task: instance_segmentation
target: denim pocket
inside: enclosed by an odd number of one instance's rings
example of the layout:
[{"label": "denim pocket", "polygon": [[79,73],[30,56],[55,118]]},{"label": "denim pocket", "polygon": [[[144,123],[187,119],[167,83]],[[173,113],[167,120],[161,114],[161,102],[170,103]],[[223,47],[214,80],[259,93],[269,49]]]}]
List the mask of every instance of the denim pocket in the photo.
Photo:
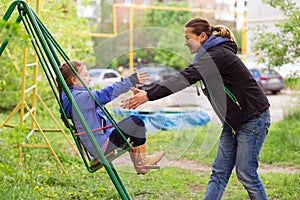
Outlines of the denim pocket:
[{"label": "denim pocket", "polygon": [[246,122],[246,123],[242,125],[242,129],[245,131],[254,134],[252,133],[257,134],[259,133],[260,125],[260,118],[258,117],[254,117],[250,119]]}]

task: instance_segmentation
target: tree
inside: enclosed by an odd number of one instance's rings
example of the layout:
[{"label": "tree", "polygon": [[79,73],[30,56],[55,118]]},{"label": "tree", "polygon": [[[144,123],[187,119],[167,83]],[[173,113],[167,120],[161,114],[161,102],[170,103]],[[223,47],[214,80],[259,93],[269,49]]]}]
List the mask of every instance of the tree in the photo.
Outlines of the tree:
[{"label": "tree", "polygon": [[275,8],[277,8],[282,12],[284,16],[284,20],[280,21],[275,24],[279,31],[277,32],[267,32],[265,26],[260,26],[254,30],[257,32],[252,42],[255,44],[252,47],[253,51],[259,55],[259,63],[266,63],[269,67],[280,66],[289,63],[294,63],[294,61],[300,57],[300,9],[293,0],[264,0],[263,2],[268,4]]},{"label": "tree", "polygon": [[[164,65],[173,67],[178,70],[182,69],[189,65],[191,58],[186,48],[183,44],[184,40],[183,33],[183,26],[187,21],[191,19],[191,12],[185,11],[175,11],[169,10],[171,11],[157,10],[150,10],[147,14],[147,19],[148,23],[155,26],[165,28],[161,32],[160,38],[157,47],[154,59],[154,61],[160,63]],[[171,3],[167,6],[180,7],[189,7],[187,2],[183,2],[181,3]],[[156,5],[164,5],[162,2]],[[170,31],[166,31],[167,28]]]},{"label": "tree", "polygon": [[[71,2],[73,1],[42,1],[40,9],[40,19],[55,38],[70,59],[80,60],[88,64],[94,63],[95,59],[90,37],[81,33],[80,31],[87,32],[89,31],[89,22],[85,19],[79,19],[76,14],[76,5]],[[7,39],[9,42],[1,57],[0,62],[1,67],[0,82],[1,99],[0,104],[0,110],[9,110],[17,104],[20,97],[20,90],[21,84],[23,48],[28,46],[28,63],[33,62],[33,50],[28,35],[24,32],[22,23],[20,24],[14,23],[15,19],[18,14],[15,8],[15,10],[8,22],[0,19],[0,26],[5,27],[2,31],[0,37],[0,45]],[[45,99],[53,97],[51,92],[46,79],[42,79],[39,83],[39,93]],[[14,1],[8,0],[0,0],[1,4],[0,9],[0,13],[4,14],[9,6]],[[35,8],[34,1],[30,3],[31,8]],[[30,71],[28,70],[28,74],[31,75]],[[42,75],[42,70],[39,70]]]}]

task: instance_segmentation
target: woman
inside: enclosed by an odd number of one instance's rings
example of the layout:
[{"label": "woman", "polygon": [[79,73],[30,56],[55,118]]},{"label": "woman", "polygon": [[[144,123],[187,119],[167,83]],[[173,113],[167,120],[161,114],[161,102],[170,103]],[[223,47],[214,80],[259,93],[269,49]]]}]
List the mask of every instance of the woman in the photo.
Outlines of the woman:
[{"label": "woman", "polygon": [[233,169],[235,165],[238,179],[244,186],[248,193],[250,199],[267,199],[266,193],[257,173],[258,163],[258,158],[261,148],[270,125],[269,103],[267,98],[252,76],[237,55],[237,47],[233,33],[226,27],[222,25],[211,26],[206,19],[197,18],[188,22],[184,27],[185,39],[185,44],[189,49],[192,54],[196,54],[192,65],[181,71],[179,75],[168,80],[145,91],[134,89],[135,95],[124,100],[121,105],[123,108],[134,109],[149,100],[152,101],[162,98],[179,91],[199,81],[202,85],[202,89],[204,93],[208,98],[218,116],[223,123],[223,128],[220,138],[218,151],[212,167],[212,173],[206,189],[205,199],[221,199]]},{"label": "woman", "polygon": [[[104,154],[107,154],[117,148],[122,146],[126,143],[119,133],[114,127],[110,127],[112,124],[96,103],[90,94],[73,72],[67,63],[65,63],[60,67],[60,71],[72,94],[90,129],[94,130],[98,128],[107,126],[108,128],[104,130],[93,131],[95,138]],[[159,152],[152,155],[148,156],[146,152],[146,142],[145,127],[143,122],[138,116],[131,116],[124,119],[117,124],[122,131],[124,135],[129,141],[133,147],[130,152],[135,167],[138,174],[146,174],[149,170],[149,166],[154,165],[161,160],[164,152]],[[121,82],[117,82],[100,90],[92,91],[95,97],[101,105],[104,105],[111,101],[120,95],[128,91],[131,87],[141,83],[147,79],[147,74],[143,73],[139,74],[135,73]],[[75,111],[73,113],[73,107],[58,82],[58,89],[61,96],[62,104],[68,118],[72,120],[77,133],[84,133],[85,131]],[[70,63],[76,71],[83,82],[88,86],[91,80],[88,74],[86,67],[82,62],[76,61],[71,61]],[[99,158],[99,157],[87,134],[79,134],[80,140],[89,153],[95,158]],[[62,118],[66,125],[66,121],[62,114]]]}]

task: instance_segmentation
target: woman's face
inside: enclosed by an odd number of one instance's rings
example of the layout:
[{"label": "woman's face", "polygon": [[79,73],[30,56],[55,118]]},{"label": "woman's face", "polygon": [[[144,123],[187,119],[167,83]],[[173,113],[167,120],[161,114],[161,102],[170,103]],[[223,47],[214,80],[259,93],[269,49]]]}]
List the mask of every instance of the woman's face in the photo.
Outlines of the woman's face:
[{"label": "woman's face", "polygon": [[[88,72],[85,66],[82,66],[79,71],[78,74],[84,83],[88,86],[89,86],[91,79],[89,76]],[[75,78],[74,83],[75,86],[83,86],[79,79],[77,78]]]},{"label": "woman's face", "polygon": [[185,36],[185,40],[184,45],[185,45],[190,48],[189,49],[191,54],[197,53],[200,49],[201,48],[201,44],[207,39],[207,36],[203,31],[199,36],[194,33],[193,32],[193,28],[191,27],[185,27],[184,30]]},{"label": "woman's face", "polygon": [[185,29],[184,27],[185,40],[184,45],[186,45],[189,49],[191,54],[197,53],[199,50],[201,46],[200,39],[200,37],[196,35],[196,34],[192,32],[193,30],[194,29],[190,27],[186,27]]}]

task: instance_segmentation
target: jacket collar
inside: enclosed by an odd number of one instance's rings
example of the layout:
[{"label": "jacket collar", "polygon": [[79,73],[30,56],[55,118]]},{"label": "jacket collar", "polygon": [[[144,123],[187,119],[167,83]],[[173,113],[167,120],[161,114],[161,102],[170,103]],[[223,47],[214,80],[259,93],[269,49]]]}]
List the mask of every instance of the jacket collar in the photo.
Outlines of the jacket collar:
[{"label": "jacket collar", "polygon": [[194,58],[194,63],[203,55],[211,48],[216,46],[222,43],[226,42],[231,41],[230,39],[226,38],[219,37],[215,36],[210,36],[201,46],[200,50],[197,52]]}]

